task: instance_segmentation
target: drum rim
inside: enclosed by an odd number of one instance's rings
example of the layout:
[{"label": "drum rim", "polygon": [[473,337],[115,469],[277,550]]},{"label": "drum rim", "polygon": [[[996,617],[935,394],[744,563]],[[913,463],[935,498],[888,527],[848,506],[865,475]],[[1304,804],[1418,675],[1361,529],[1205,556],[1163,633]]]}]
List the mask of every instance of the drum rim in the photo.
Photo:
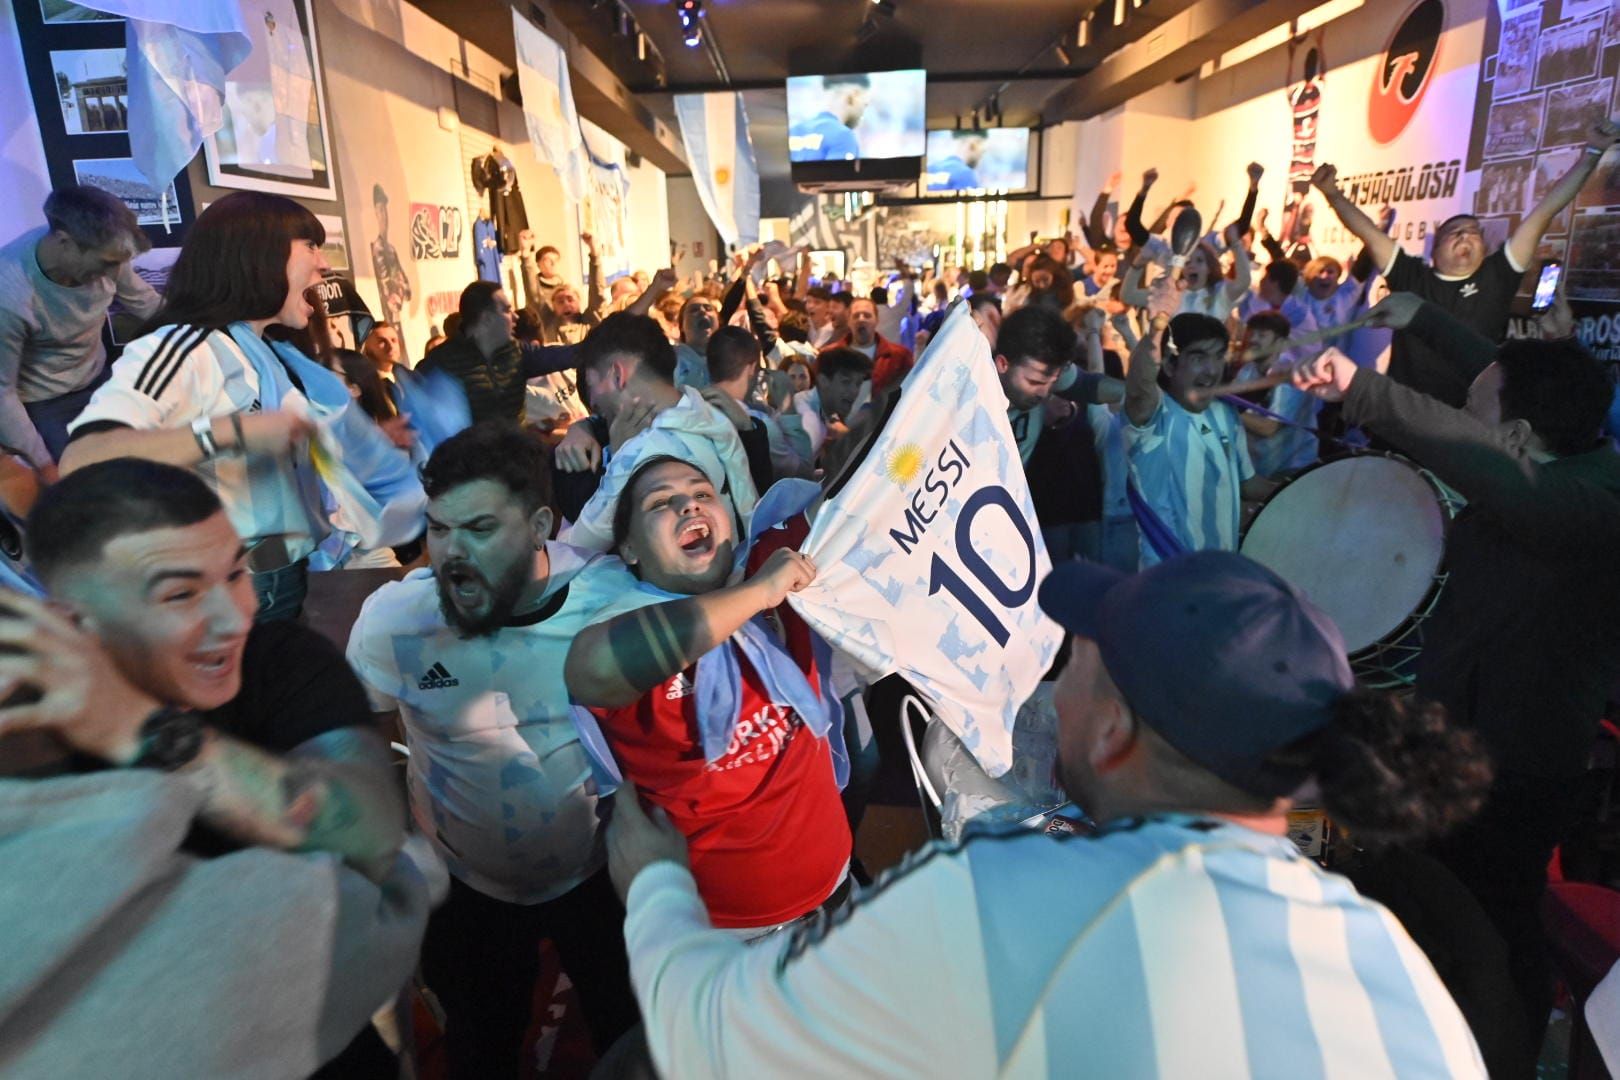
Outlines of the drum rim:
[{"label": "drum rim", "polygon": [[[1357,450],[1315,462],[1285,479],[1261,501],[1239,533],[1238,548],[1240,552],[1251,528],[1265,510],[1283,491],[1308,474],[1337,463],[1365,458],[1384,458],[1410,467],[1425,482],[1441,508],[1445,540],[1449,541],[1450,529],[1465,502],[1448,490],[1436,474],[1411,458],[1396,451],[1368,449]],[[1402,645],[1432,616],[1449,578],[1449,542],[1442,544],[1441,559],[1422,598],[1407,616],[1380,639],[1347,653],[1347,658],[1358,678],[1367,683],[1362,671],[1391,670],[1376,667],[1368,662],[1396,649],[1413,647]],[[1410,685],[1412,678],[1395,675],[1395,681],[1382,683],[1382,687]]]}]

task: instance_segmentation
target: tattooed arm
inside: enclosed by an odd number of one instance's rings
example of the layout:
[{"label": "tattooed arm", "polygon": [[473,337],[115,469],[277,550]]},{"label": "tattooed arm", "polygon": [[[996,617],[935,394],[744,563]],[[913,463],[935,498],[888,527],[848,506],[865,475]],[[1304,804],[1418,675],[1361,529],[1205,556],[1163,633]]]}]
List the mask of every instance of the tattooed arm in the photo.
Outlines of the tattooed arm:
[{"label": "tattooed arm", "polygon": [[303,743],[283,758],[209,729],[200,755],[175,774],[200,787],[205,795],[200,818],[221,833],[243,843],[297,850],[334,852],[376,881],[385,876],[404,837],[405,802],[394,780],[386,746],[377,735],[359,728],[336,729]]},{"label": "tattooed arm", "polygon": [[[281,757],[205,726],[202,750],[175,773],[176,779],[201,786],[205,798],[199,817],[219,832],[241,842],[299,850],[323,850],[338,853],[357,868],[380,880],[403,839],[404,804],[382,739],[361,727],[339,727],[307,739]],[[114,766],[128,766],[140,757],[142,724],[163,704],[125,677],[95,636],[36,598],[6,592],[0,605],[0,701],[24,686],[34,692],[0,708],[0,740],[30,732]],[[284,722],[289,726],[304,717],[287,715]]]},{"label": "tattooed arm", "polygon": [[756,575],[744,582],[690,598],[663,602],[621,614],[586,628],[574,639],[565,664],[565,683],[574,700],[586,706],[618,707],[630,704],[666,679],[688,667],[732,635],[755,615],[781,604],[788,594],[806,586],[815,577],[815,565],[803,554],[783,548],[773,553]]}]

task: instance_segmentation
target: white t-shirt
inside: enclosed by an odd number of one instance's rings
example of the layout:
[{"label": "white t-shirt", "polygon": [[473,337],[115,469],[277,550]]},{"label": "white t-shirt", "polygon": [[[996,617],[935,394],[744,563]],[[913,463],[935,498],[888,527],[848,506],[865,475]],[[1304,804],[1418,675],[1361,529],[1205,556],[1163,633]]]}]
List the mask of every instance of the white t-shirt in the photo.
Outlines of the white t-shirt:
[{"label": "white t-shirt", "polygon": [[521,904],[541,903],[569,891],[603,866],[589,762],[574,723],[562,671],[571,642],[596,616],[603,597],[636,593],[636,581],[617,559],[599,556],[554,541],[547,544],[551,574],[541,607],[488,637],[462,638],[443,619],[433,572],[425,567],[381,588],[366,601],[351,633],[347,655],[378,711],[400,710],[410,751],[407,775],[413,818],[461,881],[496,899]]}]

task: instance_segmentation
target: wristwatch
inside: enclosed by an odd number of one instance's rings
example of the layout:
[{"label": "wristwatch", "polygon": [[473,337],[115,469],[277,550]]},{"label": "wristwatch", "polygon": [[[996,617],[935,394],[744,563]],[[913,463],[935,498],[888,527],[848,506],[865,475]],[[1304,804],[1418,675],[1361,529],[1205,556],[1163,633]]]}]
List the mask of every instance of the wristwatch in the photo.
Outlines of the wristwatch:
[{"label": "wristwatch", "polygon": [[139,735],[140,741],[138,753],[130,767],[149,768],[170,772],[180,769],[195,759],[202,749],[205,739],[202,717],[197,713],[168,706],[164,706],[153,711],[142,724]]}]

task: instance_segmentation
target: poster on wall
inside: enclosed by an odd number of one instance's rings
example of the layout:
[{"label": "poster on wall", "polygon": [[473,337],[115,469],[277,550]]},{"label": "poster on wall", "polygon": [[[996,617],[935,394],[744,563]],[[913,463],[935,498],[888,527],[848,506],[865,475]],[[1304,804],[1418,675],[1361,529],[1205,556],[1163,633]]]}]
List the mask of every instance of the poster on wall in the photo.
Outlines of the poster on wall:
[{"label": "poster on wall", "polygon": [[[1488,9],[1485,54],[1495,53],[1495,64],[1481,66],[1475,124],[1485,123],[1485,135],[1469,165],[1481,169],[1480,213],[1502,206],[1518,181],[1518,154],[1535,155],[1516,223],[1583,157],[1587,128],[1594,120],[1620,111],[1620,7],[1598,0],[1546,0],[1498,14],[1495,4]],[[1601,358],[1620,361],[1620,151],[1605,154],[1573,203],[1551,222],[1537,258],[1565,258],[1564,289],[1577,318],[1577,335]],[[1503,116],[1536,96],[1525,84],[1526,55],[1535,51],[1534,87],[1546,93],[1542,121],[1529,129],[1508,134]],[[1510,337],[1537,334],[1534,321],[1517,317],[1510,325]]]},{"label": "poster on wall", "polygon": [[124,49],[74,49],[51,51],[52,74],[57,88],[64,129],[68,135],[127,132],[128,86]]},{"label": "poster on wall", "polygon": [[252,41],[252,53],[227,77],[221,130],[204,142],[209,181],[217,186],[323,199],[336,199],[331,169],[329,128],[319,54],[309,0],[238,0]]},{"label": "poster on wall", "polygon": [[165,192],[156,190],[136,167],[132,159],[127,158],[81,159],[73,162],[76,183],[98,187],[115,195],[128,206],[141,225],[160,225],[164,222],[163,199],[166,194],[172,220],[179,197],[172,181]]},{"label": "poster on wall", "polygon": [[[1470,132],[1454,122],[1474,95],[1477,65],[1467,61],[1466,29],[1474,17],[1459,0],[1414,0],[1390,18],[1341,19],[1293,46],[1286,99],[1290,126],[1288,178],[1277,235],[1293,257],[1329,253],[1342,261],[1352,258],[1361,247],[1311,185],[1311,176],[1323,163],[1335,166],[1339,187],[1351,201],[1374,218],[1386,213],[1394,216],[1393,236],[1412,254],[1424,255],[1433,225],[1463,208],[1467,195],[1465,167]],[[1489,154],[1504,161],[1493,175],[1493,212],[1518,214],[1534,166],[1535,131],[1542,120],[1546,91],[1507,104],[1489,116]],[[1234,130],[1252,110],[1246,103],[1228,110]],[[1331,65],[1334,54],[1360,58],[1339,68]]]},{"label": "poster on wall", "polygon": [[[120,17],[91,9],[70,0],[39,0],[42,20],[48,24],[67,24],[97,22],[115,22],[122,21]],[[20,0],[26,4],[27,0]]]}]

